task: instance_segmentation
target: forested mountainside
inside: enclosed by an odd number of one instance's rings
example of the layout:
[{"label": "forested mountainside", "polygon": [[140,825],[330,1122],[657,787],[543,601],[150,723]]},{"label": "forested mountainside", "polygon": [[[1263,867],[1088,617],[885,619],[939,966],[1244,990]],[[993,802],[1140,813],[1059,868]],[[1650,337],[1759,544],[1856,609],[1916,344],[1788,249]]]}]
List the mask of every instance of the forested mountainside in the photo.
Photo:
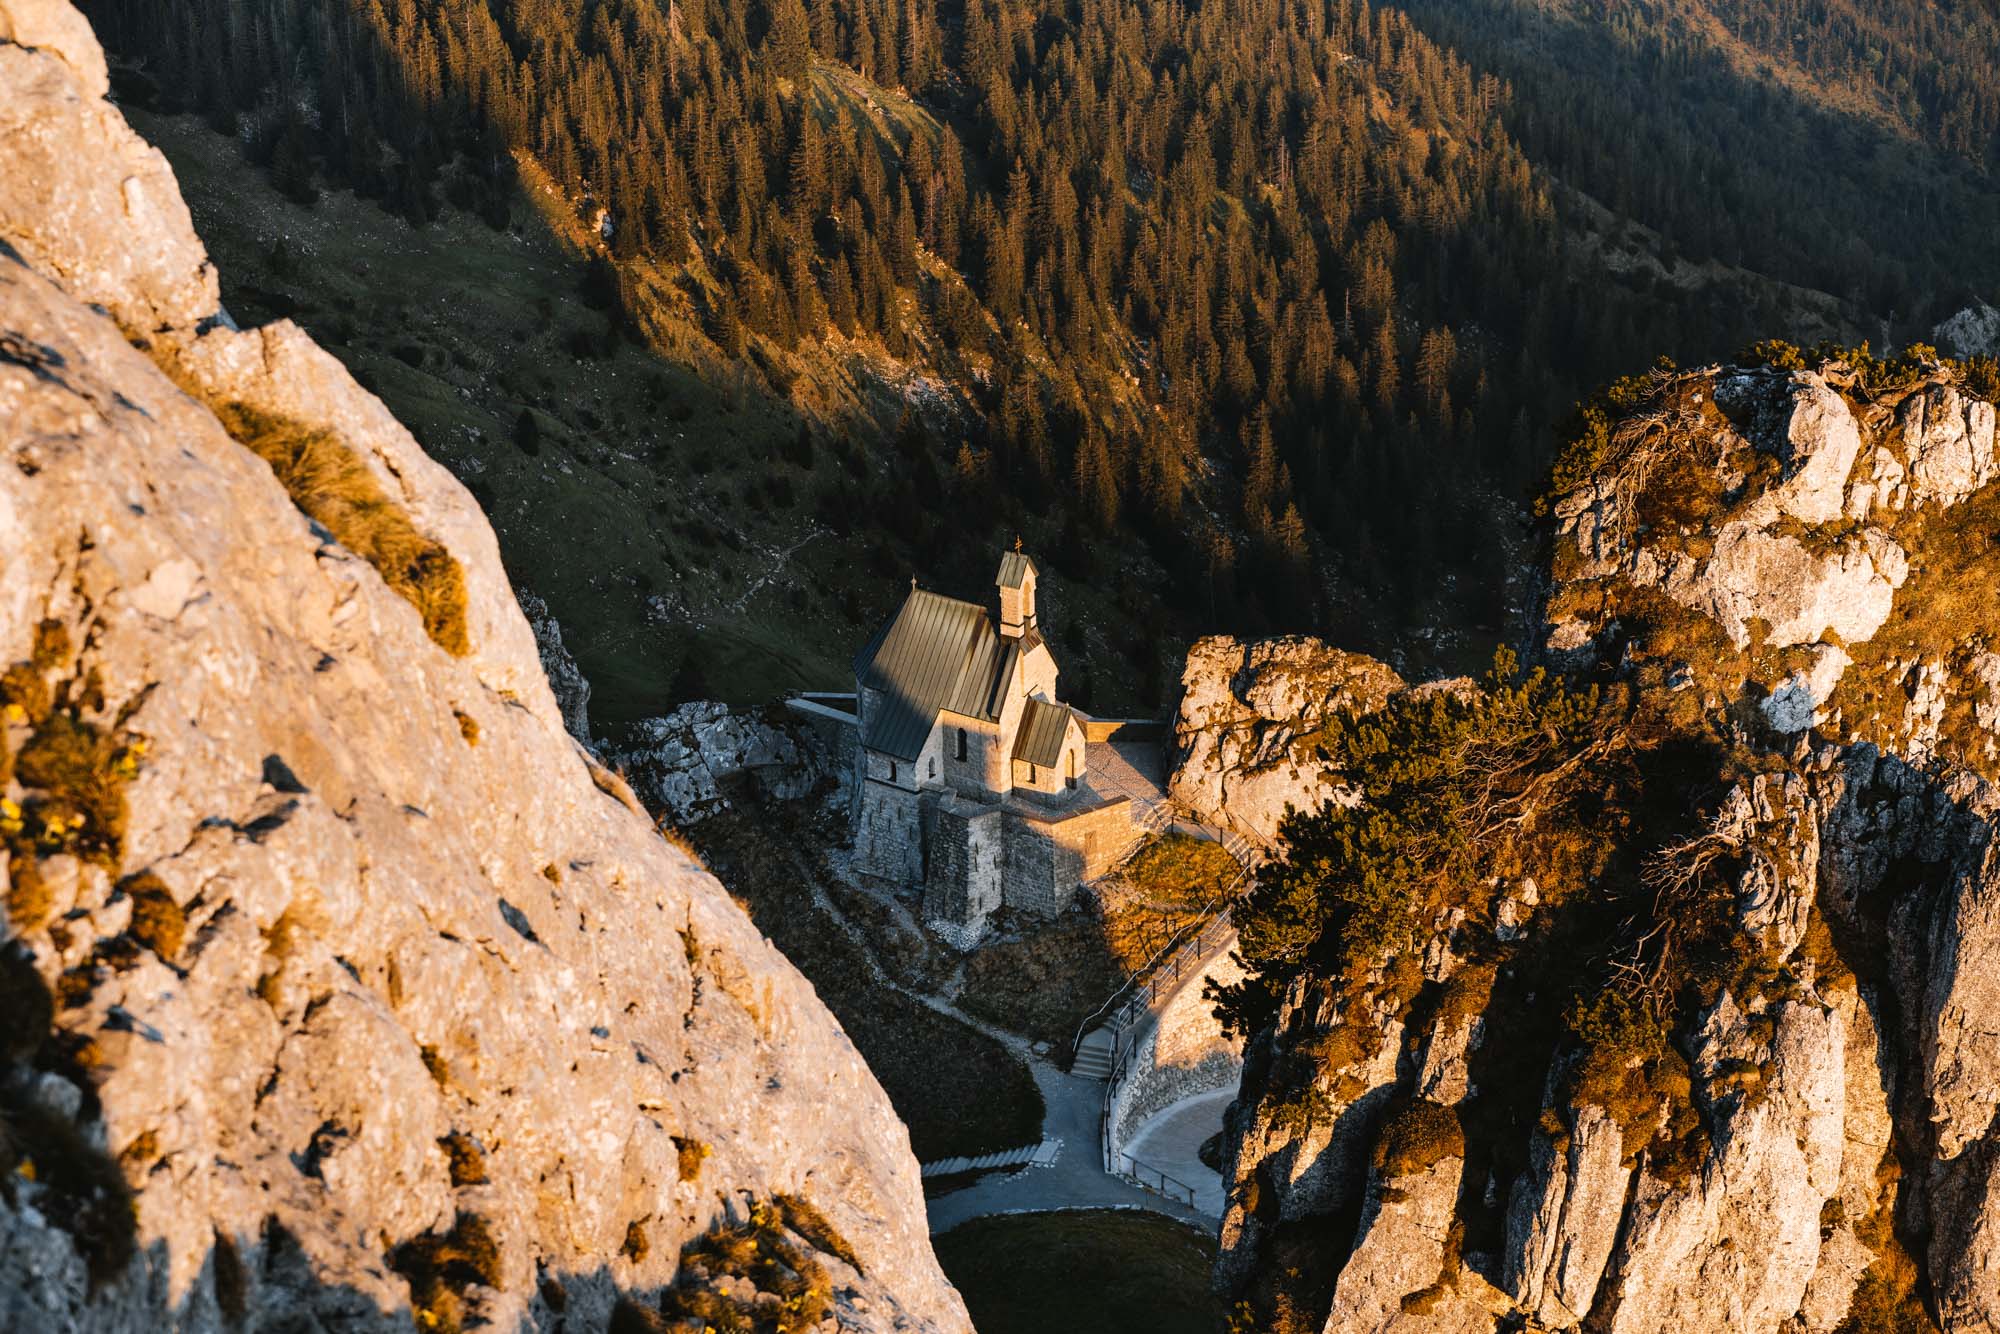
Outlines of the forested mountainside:
[{"label": "forested mountainside", "polygon": [[[902,544],[918,569],[948,568],[972,526],[1076,552],[1109,532],[1153,556],[1168,633],[1333,623],[1353,642],[1389,647],[1406,626],[1498,624],[1504,500],[1528,492],[1548,425],[1586,385],[1666,350],[1708,356],[1775,329],[1811,337],[1862,332],[1864,312],[1737,270],[1659,282],[1658,239],[1620,235],[1608,259],[1597,221],[1563,223],[1552,183],[1505,129],[1510,89],[1422,35],[1402,10],[1340,0],[1306,4],[961,4],[773,0],[747,6],[626,0],[580,5],[463,0],[442,4],[95,0],[88,10],[124,66],[118,87],[130,103],[203,111],[299,198],[347,184],[418,222],[455,207],[504,225],[515,174],[557,186],[591,223],[606,208],[603,281],[625,322],[681,355],[747,367],[822,428],[868,444],[868,461],[814,498],[829,522]],[[828,388],[858,365],[881,393]]]},{"label": "forested mountainside", "polygon": [[1992,172],[2000,163],[2000,93],[1986,73],[2000,57],[2000,17],[1983,0],[1666,0],[1626,5],[1590,0],[1412,0],[1406,7],[1427,34],[1511,85],[1514,95],[1502,116],[1510,132],[1537,163],[1604,205],[1659,231],[1687,260],[1740,266],[1864,303],[1877,316],[1926,328],[2000,282],[2000,255],[1987,242],[1987,223],[2000,203]]},{"label": "forested mountainside", "polygon": [[[536,231],[521,195],[558,203],[573,240],[601,253],[583,293],[611,332],[568,338],[540,379],[487,384],[488,413],[517,430],[468,429],[498,452],[561,416],[566,459],[587,467],[637,434],[564,393],[561,366],[639,339],[669,362],[751,390],[800,425],[794,459],[833,439],[842,465],[798,475],[801,524],[871,544],[883,589],[911,569],[973,587],[991,542],[1026,532],[1076,586],[1106,586],[1119,626],[1071,647],[1093,674],[1097,706],[1158,707],[1160,664],[1143,645],[1208,633],[1316,628],[1412,665],[1464,664],[1464,632],[1489,637],[1501,620],[1517,503],[1539,483],[1550,425],[1589,387],[1663,354],[1704,361],[1761,337],[1876,339],[1989,276],[1945,258],[1973,250],[1990,161],[1970,149],[1989,104],[1943,44],[1989,28],[1893,12],[1862,22],[1915,82],[1867,101],[1812,63],[1837,57],[1847,28],[1805,29],[1812,79],[1701,74],[1782,28],[1773,17],[1711,59],[1669,11],[1451,10],[1425,4],[951,4],[866,0],[718,3],[296,0],[91,0],[129,106],[201,112],[298,201],[347,185],[417,223],[451,213]],[[678,660],[749,597],[671,570],[634,572],[634,621],[674,608],[681,640],[647,643],[651,662]],[[836,660],[888,593],[802,585],[815,660]],[[674,525],[792,551],[799,532],[757,532],[765,515],[684,514],[628,523],[642,543]],[[339,322],[307,304],[251,312],[294,315],[339,347]],[[724,423],[713,452],[780,473]],[[257,280],[314,297],[318,263]],[[554,589],[556,613],[608,625],[601,597],[575,609]],[[420,421],[431,399],[383,384],[398,412]],[[283,227],[260,224],[270,236],[229,268],[250,275]],[[708,662],[707,678],[742,678],[741,652]],[[578,629],[586,666],[617,665]],[[549,524],[529,506],[501,532]],[[1470,65],[1419,25],[1479,53]],[[1933,133],[1939,150],[1882,135]]]}]

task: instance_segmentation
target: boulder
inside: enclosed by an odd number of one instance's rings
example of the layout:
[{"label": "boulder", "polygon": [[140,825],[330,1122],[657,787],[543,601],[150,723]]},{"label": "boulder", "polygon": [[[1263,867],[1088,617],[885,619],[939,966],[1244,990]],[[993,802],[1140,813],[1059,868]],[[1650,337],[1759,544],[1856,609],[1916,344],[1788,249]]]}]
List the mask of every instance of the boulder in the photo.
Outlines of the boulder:
[{"label": "boulder", "polygon": [[1795,671],[1783,681],[1758,706],[1773,730],[1784,733],[1804,732],[1820,719],[1820,708],[1831,696],[1852,659],[1845,651],[1832,645],[1815,644],[1811,666]]},{"label": "boulder", "polygon": [[1825,550],[1817,550],[1798,537],[1743,521],[1728,523],[1716,537],[1713,553],[1696,576],[1681,583],[1663,579],[1662,585],[1673,599],[1712,618],[1739,649],[1751,646],[1750,621],[1765,622],[1765,643],[1776,648],[1811,643],[1831,633],[1851,644],[1869,641],[1889,616],[1895,593],[1908,577],[1907,557],[1893,540],[1874,528]]},{"label": "boulder", "polygon": [[1804,523],[1817,525],[1841,517],[1845,506],[1847,482],[1861,448],[1860,432],[1844,399],[1817,374],[1801,371],[1793,376],[1790,388],[1792,407],[1779,452],[1782,465],[1782,481],[1772,494],[1780,510]]},{"label": "boulder", "polygon": [[1961,501],[1994,478],[1995,405],[1963,396],[1954,385],[1940,383],[1907,396],[1896,413],[1908,461],[1913,499],[1948,505]]}]

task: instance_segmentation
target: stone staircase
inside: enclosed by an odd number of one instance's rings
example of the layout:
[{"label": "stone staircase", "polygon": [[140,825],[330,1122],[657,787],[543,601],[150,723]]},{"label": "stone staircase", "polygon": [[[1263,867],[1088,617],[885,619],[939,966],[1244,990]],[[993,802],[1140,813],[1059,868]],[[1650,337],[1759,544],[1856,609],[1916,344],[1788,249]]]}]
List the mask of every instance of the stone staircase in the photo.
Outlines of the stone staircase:
[{"label": "stone staircase", "polygon": [[1085,1035],[1078,1045],[1070,1073],[1081,1078],[1108,1080],[1113,1073],[1114,1037],[1108,1028],[1100,1027]]},{"label": "stone staircase", "polygon": [[1054,1164],[1062,1146],[1062,1140],[1046,1138],[1035,1144],[974,1157],[954,1157],[920,1165],[921,1176],[926,1178],[1010,1167],[1047,1166]]},{"label": "stone staircase", "polygon": [[[1111,1081],[1119,1074],[1120,1038],[1164,994],[1170,990],[1210,952],[1234,937],[1227,907],[1194,937],[1180,941],[1176,947],[1153,960],[1133,984],[1120,1005],[1103,1016],[1103,1021],[1079,1038],[1070,1073],[1083,1078]],[[1225,891],[1225,899],[1233,899],[1269,852],[1237,833],[1210,826],[1184,826],[1174,819],[1171,806],[1163,801],[1144,810],[1141,817],[1151,833],[1173,828],[1218,841],[1237,863],[1241,870]]]}]

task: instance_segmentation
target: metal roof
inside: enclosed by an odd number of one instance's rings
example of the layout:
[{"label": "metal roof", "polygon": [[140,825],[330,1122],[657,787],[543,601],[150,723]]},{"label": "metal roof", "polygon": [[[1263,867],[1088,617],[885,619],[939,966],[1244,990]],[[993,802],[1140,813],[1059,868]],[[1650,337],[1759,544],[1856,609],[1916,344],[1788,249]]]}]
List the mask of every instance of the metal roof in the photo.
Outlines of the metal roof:
[{"label": "metal roof", "polygon": [[1059,762],[1071,711],[1067,706],[1032,698],[1027,701],[1020,724],[1013,755],[1015,760],[1041,767],[1053,767]]},{"label": "metal roof", "polygon": [[1004,688],[1013,675],[1022,643],[999,636],[987,608],[913,587],[900,609],[871,639],[853,661],[859,687],[879,692],[881,698],[870,710],[860,738],[867,748],[904,759],[916,759],[943,709],[992,722],[998,719]]},{"label": "metal roof", "polygon": [[1003,553],[996,578],[996,584],[1003,588],[1020,588],[1027,577],[1038,572],[1032,560],[1019,550],[1011,550]]}]

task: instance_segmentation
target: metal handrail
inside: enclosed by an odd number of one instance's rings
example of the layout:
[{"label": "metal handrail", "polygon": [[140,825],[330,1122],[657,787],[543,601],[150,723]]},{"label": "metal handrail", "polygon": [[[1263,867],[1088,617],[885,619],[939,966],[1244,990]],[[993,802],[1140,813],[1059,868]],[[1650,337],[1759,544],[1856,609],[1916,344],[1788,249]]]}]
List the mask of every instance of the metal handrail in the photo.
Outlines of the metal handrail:
[{"label": "metal handrail", "polygon": [[[1183,933],[1199,924],[1195,946],[1204,953],[1214,942],[1201,943],[1212,927],[1227,927],[1228,909],[1224,908],[1213,916],[1205,916],[1216,904],[1233,901],[1239,886],[1255,872],[1252,865],[1239,859],[1239,872],[1207,902],[1193,920],[1174,934],[1147,963],[1124,982],[1095,1010],[1081,1021],[1073,1036],[1070,1048],[1072,1055],[1079,1049],[1083,1035],[1096,1026],[1127,991],[1144,982],[1147,990],[1143,1000],[1146,1008],[1158,997],[1157,980],[1163,961],[1172,953],[1172,961],[1178,970],[1184,948]],[[1135,994],[1105,1025],[1114,1028],[1114,1049],[1123,1033],[1138,1016],[1133,1007],[1141,998]],[[1235,856],[1235,851],[1225,842],[1223,846]]]},{"label": "metal handrail", "polygon": [[[1195,1191],[1192,1186],[1120,1150],[1119,1156],[1120,1164],[1116,1174],[1151,1192],[1167,1198],[1182,1200],[1191,1208],[1195,1207]],[[1145,1173],[1158,1179],[1158,1186],[1147,1180]]]},{"label": "metal handrail", "polygon": [[[1231,908],[1225,907],[1203,925],[1196,937],[1183,942],[1173,955],[1144,973],[1144,986],[1129,998],[1110,1022],[1122,1028],[1127,1027],[1162,994],[1169,984],[1177,984],[1184,970],[1214,947],[1227,933],[1231,925]],[[1240,882],[1245,871],[1232,884]]]}]

